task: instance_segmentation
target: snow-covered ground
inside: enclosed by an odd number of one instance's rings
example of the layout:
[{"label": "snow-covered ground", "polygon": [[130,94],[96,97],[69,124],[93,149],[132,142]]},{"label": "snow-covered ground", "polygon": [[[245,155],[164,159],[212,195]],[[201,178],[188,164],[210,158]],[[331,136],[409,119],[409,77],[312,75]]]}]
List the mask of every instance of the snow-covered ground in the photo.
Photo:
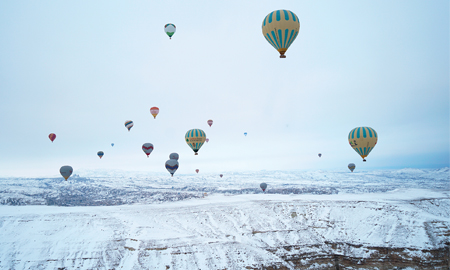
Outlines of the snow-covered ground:
[{"label": "snow-covered ground", "polygon": [[[117,172],[107,175],[102,172],[84,172],[65,181],[61,178],[37,179],[0,179],[0,200],[4,205],[0,207],[0,269],[265,269],[272,266],[281,269],[336,269],[337,264],[342,269],[392,269],[396,266],[406,269],[444,269],[446,255],[448,267],[448,248],[450,232],[449,168],[426,170],[411,169],[350,173],[318,171],[313,172],[285,171],[224,174],[223,179],[216,175],[182,175],[174,177],[141,173]],[[268,184],[267,193],[263,193],[259,188],[261,181]]]}]

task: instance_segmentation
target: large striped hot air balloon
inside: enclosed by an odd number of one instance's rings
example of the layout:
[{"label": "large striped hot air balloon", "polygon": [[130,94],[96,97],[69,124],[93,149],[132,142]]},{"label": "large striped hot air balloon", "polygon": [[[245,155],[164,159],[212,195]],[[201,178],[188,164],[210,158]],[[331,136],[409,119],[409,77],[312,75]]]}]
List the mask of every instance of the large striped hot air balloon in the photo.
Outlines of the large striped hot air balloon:
[{"label": "large striped hot air balloon", "polygon": [[130,130],[133,126],[133,124],[134,126],[133,121],[129,120],[125,122],[125,126],[128,130],[129,132]]},{"label": "large striped hot air balloon", "polygon": [[264,19],[262,25],[262,32],[267,41],[280,53],[280,58],[286,58],[285,53],[290,46],[296,38],[299,32],[300,26],[299,20],[297,16],[292,11],[286,10],[277,10],[268,14]]},{"label": "large striped hot air balloon", "polygon": [[150,110],[151,113],[154,118],[155,119],[159,112],[159,108],[157,107],[151,107]]},{"label": "large striped hot air balloon", "polygon": [[378,138],[377,134],[375,130],[369,127],[357,127],[350,131],[348,138],[349,143],[352,148],[363,158],[363,161],[367,161],[365,159],[373,149],[377,142]]},{"label": "large striped hot air balloon", "polygon": [[169,23],[164,26],[164,29],[165,33],[169,36],[170,40],[171,38],[174,34],[176,31],[176,26],[173,24]]},{"label": "large striped hot air balloon", "polygon": [[186,133],[185,138],[186,143],[188,144],[195,153],[195,155],[198,155],[198,153],[197,153],[204,143],[206,139],[206,135],[204,131],[200,129],[191,129]]}]

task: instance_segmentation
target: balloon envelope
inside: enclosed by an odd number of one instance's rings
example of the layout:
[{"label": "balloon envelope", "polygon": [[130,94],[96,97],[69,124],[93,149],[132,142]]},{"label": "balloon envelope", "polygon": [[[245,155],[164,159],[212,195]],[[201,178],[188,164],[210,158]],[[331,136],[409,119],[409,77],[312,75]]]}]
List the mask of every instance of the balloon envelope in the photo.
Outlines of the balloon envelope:
[{"label": "balloon envelope", "polygon": [[103,158],[104,152],[103,151],[99,151],[97,154],[101,160],[102,156]]},{"label": "balloon envelope", "polygon": [[323,154],[319,153],[318,156],[321,157],[322,155]]},{"label": "balloon envelope", "polygon": [[212,121],[211,119],[207,121],[207,124],[211,127],[213,123],[213,119]]},{"label": "balloon envelope", "polygon": [[263,191],[264,192],[267,187],[267,184],[266,183],[262,183],[261,182],[260,187]]},{"label": "balloon envelope", "polygon": [[267,15],[264,19],[262,23],[262,32],[265,38],[280,54],[280,58],[285,58],[285,53],[290,46],[296,38],[298,34],[300,29],[300,25],[298,17],[292,11],[286,10],[275,10]]},{"label": "balloon envelope", "polygon": [[49,137],[49,139],[53,142],[55,140],[56,136],[54,133],[50,133],[48,137]]},{"label": "balloon envelope", "polygon": [[350,131],[348,138],[349,143],[352,148],[363,158],[363,161],[367,161],[365,159],[373,149],[377,142],[378,138],[377,134],[375,130],[369,127],[357,127]]},{"label": "balloon envelope", "polygon": [[244,135],[247,136],[247,132],[244,132]]},{"label": "balloon envelope", "polygon": [[125,122],[125,126],[128,130],[129,132],[130,130],[134,125],[133,121],[129,120]]},{"label": "balloon envelope", "polygon": [[154,118],[156,118],[156,116],[157,116],[159,112],[159,108],[157,107],[151,107],[150,110],[151,113]]},{"label": "balloon envelope", "polygon": [[66,180],[70,177],[73,171],[73,168],[71,166],[65,165],[60,168],[60,173],[65,179]]},{"label": "balloon envelope", "polygon": [[178,160],[179,158],[179,154],[177,153],[172,153],[169,155],[169,159],[173,159]]},{"label": "balloon envelope", "polygon": [[208,143],[209,142],[209,138],[207,138],[204,140]]},{"label": "balloon envelope", "polygon": [[173,24],[169,23],[164,26],[164,29],[165,33],[169,36],[170,40],[171,38],[174,34],[176,31],[176,26]]},{"label": "balloon envelope", "polygon": [[114,145],[114,143],[111,143],[112,148]]},{"label": "balloon envelope", "polygon": [[178,169],[179,165],[178,161],[175,159],[171,159],[166,161],[165,165],[166,169],[170,172],[173,177],[173,175],[176,171]]},{"label": "balloon envelope", "polygon": [[204,131],[200,129],[190,129],[185,135],[185,140],[186,142],[191,148],[195,153],[195,155],[199,154],[197,153],[204,143],[206,139],[206,135]]},{"label": "balloon envelope", "polygon": [[354,163],[350,163],[349,165],[348,163],[348,167],[351,171],[352,173],[355,168],[356,167]]},{"label": "balloon envelope", "polygon": [[220,174],[221,179],[223,176],[223,174]]},{"label": "balloon envelope", "polygon": [[199,169],[194,170],[196,171],[197,174],[199,171]]},{"label": "balloon envelope", "polygon": [[153,150],[154,148],[153,144],[149,143],[145,143],[142,145],[142,149],[147,156],[148,158],[149,156]]}]

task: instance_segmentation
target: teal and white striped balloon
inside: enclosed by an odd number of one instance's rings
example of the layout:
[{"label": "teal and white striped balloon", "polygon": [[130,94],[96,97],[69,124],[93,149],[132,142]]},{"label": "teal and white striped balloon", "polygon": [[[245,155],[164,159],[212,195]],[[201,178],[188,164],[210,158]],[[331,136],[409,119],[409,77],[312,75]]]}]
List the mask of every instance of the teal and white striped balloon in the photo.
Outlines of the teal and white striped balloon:
[{"label": "teal and white striped balloon", "polygon": [[358,127],[351,130],[348,136],[348,140],[350,145],[363,159],[363,161],[367,161],[365,159],[373,149],[377,142],[378,136],[375,130],[369,127]]},{"label": "teal and white striped balloon", "polygon": [[280,58],[286,58],[285,53],[290,46],[294,41],[298,34],[300,29],[300,25],[299,20],[296,14],[291,11],[287,10],[275,10],[267,15],[264,19],[262,25],[262,32],[265,38],[280,54]]},{"label": "teal and white striped balloon", "polygon": [[203,130],[199,129],[192,129],[186,132],[185,139],[186,143],[188,144],[195,153],[195,155],[198,155],[198,153],[197,153],[204,143],[206,139],[206,134]]}]

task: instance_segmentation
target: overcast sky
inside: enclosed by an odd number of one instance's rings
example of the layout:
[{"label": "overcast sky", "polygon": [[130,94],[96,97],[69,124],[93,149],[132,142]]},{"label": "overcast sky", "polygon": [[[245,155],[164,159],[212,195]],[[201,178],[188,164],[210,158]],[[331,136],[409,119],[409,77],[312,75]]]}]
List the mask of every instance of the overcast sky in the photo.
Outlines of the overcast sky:
[{"label": "overcast sky", "polygon": [[[58,176],[60,166],[70,165],[76,170],[106,170],[115,169],[166,173],[164,164],[171,152],[180,153],[180,167],[176,174],[205,173],[264,170],[345,170],[348,163],[353,162],[360,170],[412,167],[424,168],[449,166],[449,4],[447,0],[425,1],[193,1],[0,1],[0,116],[2,124],[0,135],[0,176]],[[282,60],[262,35],[261,22],[267,14],[278,9],[292,10],[300,19],[300,33]],[[365,162],[348,144],[347,137],[350,130],[359,126],[371,126],[379,135],[378,143]],[[184,140],[185,131],[194,128],[204,129],[210,141],[201,148],[197,157]],[[170,41],[163,31],[166,23],[176,24],[177,31]],[[147,158],[140,146],[147,141],[154,144],[154,152]],[[154,120],[149,111],[152,106],[160,107],[160,114]],[[134,126],[129,133],[124,125],[125,120],[134,120]],[[51,133],[58,135],[53,143],[47,137]],[[99,151],[106,153],[101,160],[95,154]],[[207,124],[208,118],[215,121],[211,128]]]}]

